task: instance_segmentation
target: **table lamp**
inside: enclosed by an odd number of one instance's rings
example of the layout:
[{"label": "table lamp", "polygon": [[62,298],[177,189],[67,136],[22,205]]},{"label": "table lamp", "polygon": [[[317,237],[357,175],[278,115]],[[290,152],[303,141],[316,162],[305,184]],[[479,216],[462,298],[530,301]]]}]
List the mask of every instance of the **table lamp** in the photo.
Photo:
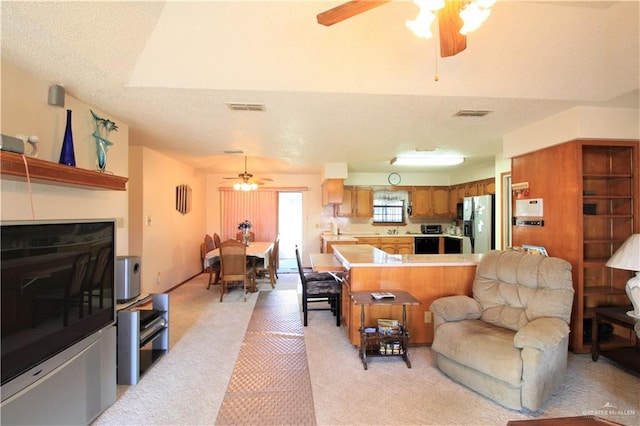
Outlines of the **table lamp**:
[{"label": "table lamp", "polygon": [[625,289],[627,294],[633,305],[634,310],[627,312],[628,315],[639,320],[640,317],[640,234],[634,234],[629,237],[607,262],[606,266],[613,268],[634,271],[635,275],[630,278],[626,284]]}]

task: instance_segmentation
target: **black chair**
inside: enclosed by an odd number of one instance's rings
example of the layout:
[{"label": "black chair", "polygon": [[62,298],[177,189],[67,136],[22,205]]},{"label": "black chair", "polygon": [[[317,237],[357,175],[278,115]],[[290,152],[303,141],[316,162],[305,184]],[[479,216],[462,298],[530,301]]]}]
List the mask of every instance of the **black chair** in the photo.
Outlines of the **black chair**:
[{"label": "black chair", "polygon": [[[220,239],[217,233],[212,238],[209,234],[205,234],[204,241],[201,245],[201,259],[204,265],[204,260],[207,253],[215,248],[219,248],[220,244]],[[217,260],[206,268],[204,272],[208,272],[209,276],[208,284],[207,289],[209,289],[212,284],[218,284],[220,276],[221,270],[220,260]],[[215,280],[211,279],[215,273]],[[217,236],[217,242],[215,241]]]},{"label": "black chair", "polygon": [[[63,326],[68,326],[70,309],[75,306],[78,306],[79,310],[78,318],[82,319],[84,315],[84,310],[86,283],[86,278],[90,265],[91,257],[91,253],[87,252],[76,256],[70,268],[70,274],[64,280],[66,285],[63,287],[44,290],[36,293],[33,297],[33,303],[49,302],[58,305],[62,305],[63,313]],[[38,320],[35,314],[38,310],[34,308],[32,318],[32,326],[37,325]]]},{"label": "black chair", "polygon": [[101,310],[104,306],[104,287],[105,279],[108,273],[112,272],[112,266],[110,272],[110,268],[113,259],[111,246],[104,246],[98,250],[90,280],[88,284],[87,293],[88,310],[91,315],[93,307],[93,299],[97,296],[99,300],[98,305]]},{"label": "black chair", "polygon": [[[327,310],[332,312],[336,318],[336,326],[341,326],[341,300],[342,284],[330,274],[326,273],[305,273],[301,261],[298,247],[296,246],[295,250],[297,263],[302,287],[302,305],[304,322],[304,326],[308,326],[308,311],[316,311]],[[308,305],[317,303],[327,303],[328,307],[311,307]]]}]

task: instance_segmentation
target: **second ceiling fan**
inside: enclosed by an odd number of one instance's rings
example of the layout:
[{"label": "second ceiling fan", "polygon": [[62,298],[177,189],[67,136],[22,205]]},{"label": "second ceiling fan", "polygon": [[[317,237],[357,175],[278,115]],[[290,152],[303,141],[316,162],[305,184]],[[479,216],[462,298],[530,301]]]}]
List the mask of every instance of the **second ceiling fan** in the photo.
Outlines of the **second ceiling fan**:
[{"label": "second ceiling fan", "polygon": [[[449,0],[442,0],[440,6],[435,6],[430,10],[437,16],[439,29],[440,49],[440,53],[442,57],[454,56],[466,48],[466,36],[460,32],[464,25],[464,21],[459,14],[471,1]],[[352,0],[317,15],[317,19],[318,23],[326,26],[332,25],[372,9],[390,2],[391,0],[370,1],[366,0]],[[438,2],[430,1],[425,1],[421,3],[429,9],[428,3],[435,4]],[[485,13],[488,15],[488,6]]]},{"label": "second ceiling fan", "polygon": [[222,179],[229,179],[238,180],[238,182],[233,186],[237,189],[248,190],[257,189],[258,185],[263,185],[267,181],[274,181],[269,178],[257,178],[252,174],[247,172],[247,158],[245,155],[244,162],[244,172],[237,175],[237,177],[225,177]]}]

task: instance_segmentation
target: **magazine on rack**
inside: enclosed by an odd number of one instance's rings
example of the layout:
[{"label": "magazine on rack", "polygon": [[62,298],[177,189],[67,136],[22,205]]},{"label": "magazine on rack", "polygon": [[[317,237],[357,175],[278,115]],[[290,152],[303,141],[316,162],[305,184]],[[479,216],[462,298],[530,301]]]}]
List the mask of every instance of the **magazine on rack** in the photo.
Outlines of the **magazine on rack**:
[{"label": "magazine on rack", "polygon": [[392,293],[386,292],[372,292],[371,294],[372,298],[377,299],[375,300],[390,299],[395,299],[396,296]]}]

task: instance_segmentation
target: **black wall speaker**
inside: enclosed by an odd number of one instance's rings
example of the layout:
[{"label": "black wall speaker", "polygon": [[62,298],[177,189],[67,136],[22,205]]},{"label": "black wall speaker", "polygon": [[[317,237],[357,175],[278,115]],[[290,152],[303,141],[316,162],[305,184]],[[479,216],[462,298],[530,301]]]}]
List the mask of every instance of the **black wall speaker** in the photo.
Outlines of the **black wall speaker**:
[{"label": "black wall speaker", "polygon": [[57,85],[53,85],[49,87],[48,98],[48,104],[54,106],[64,107],[65,99],[65,91],[64,87]]}]

